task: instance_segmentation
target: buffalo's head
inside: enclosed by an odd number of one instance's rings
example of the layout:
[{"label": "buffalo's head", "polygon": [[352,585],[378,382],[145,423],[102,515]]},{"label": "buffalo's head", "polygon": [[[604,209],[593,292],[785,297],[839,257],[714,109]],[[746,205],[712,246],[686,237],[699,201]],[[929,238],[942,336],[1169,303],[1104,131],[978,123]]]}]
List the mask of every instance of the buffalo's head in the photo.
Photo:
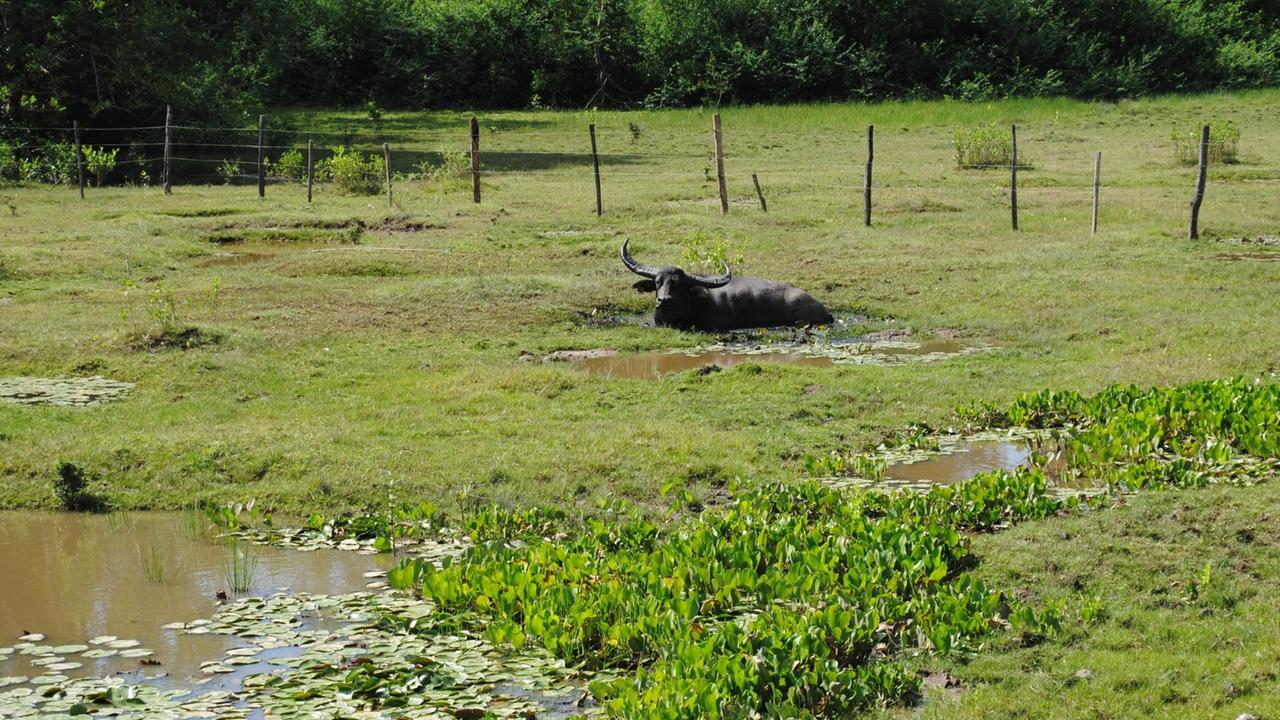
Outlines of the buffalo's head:
[{"label": "buffalo's head", "polygon": [[708,290],[725,286],[732,280],[732,270],[727,264],[723,275],[709,276],[687,273],[676,267],[655,268],[638,263],[628,253],[628,239],[621,248],[621,257],[624,264],[630,271],[644,278],[632,286],[641,292],[656,292],[655,324],[659,325],[686,328],[692,325],[691,313],[698,299],[705,296]]}]

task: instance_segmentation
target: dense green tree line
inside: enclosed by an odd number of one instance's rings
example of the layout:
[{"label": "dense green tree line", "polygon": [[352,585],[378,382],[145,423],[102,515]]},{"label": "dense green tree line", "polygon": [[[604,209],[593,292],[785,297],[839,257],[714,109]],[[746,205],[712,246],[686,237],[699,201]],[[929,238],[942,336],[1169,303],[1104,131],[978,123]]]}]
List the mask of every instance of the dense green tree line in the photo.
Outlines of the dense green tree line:
[{"label": "dense green tree line", "polygon": [[1009,95],[1057,94],[1109,98],[1157,92],[1280,84],[1280,0],[185,0],[0,0],[0,112],[11,121],[34,123],[60,118],[156,121],[170,102],[188,119],[228,118],[262,104],[350,104],[371,100],[386,107],[647,105],[947,96],[972,99]]}]

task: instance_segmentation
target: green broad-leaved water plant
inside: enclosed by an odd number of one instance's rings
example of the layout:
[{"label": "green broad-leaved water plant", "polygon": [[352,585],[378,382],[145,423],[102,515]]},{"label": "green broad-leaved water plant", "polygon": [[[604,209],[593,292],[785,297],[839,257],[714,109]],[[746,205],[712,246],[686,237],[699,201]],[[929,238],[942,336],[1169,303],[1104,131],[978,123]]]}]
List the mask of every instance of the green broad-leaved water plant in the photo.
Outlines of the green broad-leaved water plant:
[{"label": "green broad-leaved water plant", "polygon": [[[599,524],[558,542],[542,541],[533,533],[518,542],[495,540],[475,547],[462,560],[441,565],[405,561],[387,577],[394,587],[416,586],[444,615],[468,618],[497,645],[541,647],[585,670],[625,673],[616,680],[597,680],[591,688],[615,717],[653,718],[769,716],[840,717],[881,702],[901,702],[918,691],[918,679],[893,658],[903,648],[918,648],[945,654],[969,647],[1022,606],[1015,600],[972,579],[961,571],[968,556],[967,531],[985,531],[1022,519],[1047,516],[1074,504],[1049,497],[1045,477],[1038,471],[996,472],[922,495],[849,494],[814,483],[772,485],[748,491],[727,508],[710,510],[662,534],[642,520],[618,523],[607,531]],[[1019,630],[1029,637],[1053,634],[1057,613],[1020,611]]]}]

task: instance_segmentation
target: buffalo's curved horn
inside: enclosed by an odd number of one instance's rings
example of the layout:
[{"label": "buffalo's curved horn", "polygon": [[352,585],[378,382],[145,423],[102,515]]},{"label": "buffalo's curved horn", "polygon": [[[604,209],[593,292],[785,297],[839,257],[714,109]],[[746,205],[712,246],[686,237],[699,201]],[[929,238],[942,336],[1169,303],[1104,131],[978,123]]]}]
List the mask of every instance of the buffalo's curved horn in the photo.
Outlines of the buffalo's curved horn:
[{"label": "buffalo's curved horn", "polygon": [[624,240],[621,250],[621,257],[624,264],[631,272],[646,278],[655,279],[658,274],[658,270],[654,268],[636,262],[630,255],[628,251],[628,247],[629,239]]},{"label": "buffalo's curved horn", "polygon": [[693,274],[688,274],[691,279],[703,286],[709,288],[718,288],[727,285],[732,279],[732,269],[726,261],[724,274],[715,276],[709,276]]}]

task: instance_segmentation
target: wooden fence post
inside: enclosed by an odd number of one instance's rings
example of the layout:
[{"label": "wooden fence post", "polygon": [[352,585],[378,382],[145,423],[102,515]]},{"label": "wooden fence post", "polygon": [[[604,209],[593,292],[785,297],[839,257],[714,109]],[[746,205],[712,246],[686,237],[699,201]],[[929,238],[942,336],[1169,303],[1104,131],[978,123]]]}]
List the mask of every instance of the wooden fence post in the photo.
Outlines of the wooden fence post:
[{"label": "wooden fence post", "polygon": [[865,170],[864,195],[864,222],[865,226],[871,226],[872,220],[872,176],[874,149],[874,125],[868,125],[867,132],[867,158]]},{"label": "wooden fence post", "polygon": [[81,200],[85,195],[84,190],[85,186],[84,169],[80,126],[78,121],[74,121],[73,124],[78,183],[79,193]]},{"label": "wooden fence post", "polygon": [[171,152],[172,136],[172,115],[171,106],[166,106],[165,134],[163,162],[164,166],[163,171],[163,190],[166,195],[171,194],[172,182]]},{"label": "wooden fence post", "polygon": [[470,121],[471,165],[473,192],[473,202],[479,204],[481,201],[480,168],[479,141],[479,127],[477,118],[473,116]]},{"label": "wooden fence post", "polygon": [[1011,187],[1010,194],[1012,230],[1018,231],[1017,183],[1017,151],[1016,124],[1011,127]]},{"label": "wooden fence post", "polygon": [[1097,235],[1098,226],[1100,186],[1100,169],[1102,156],[1102,152],[1098,151],[1095,155],[1095,159],[1092,214],[1091,235]]},{"label": "wooden fence post", "polygon": [[258,193],[260,198],[265,198],[265,153],[265,115],[260,115],[258,125],[257,167]]},{"label": "wooden fence post", "polygon": [[312,202],[312,195],[314,179],[313,144],[312,140],[308,138],[307,145],[307,203]]},{"label": "wooden fence post", "polygon": [[762,211],[767,212],[767,204],[759,183],[757,174],[753,172],[752,177],[753,182],[759,201]]},{"label": "wooden fence post", "polygon": [[718,112],[713,115],[713,132],[715,156],[720,202],[722,214],[727,214],[729,208],[725,175],[722,134],[721,117]]},{"label": "wooden fence post", "polygon": [[392,173],[391,164],[391,156],[388,143],[383,143],[384,164],[387,198],[389,207],[393,207]]},{"label": "wooden fence post", "polygon": [[594,171],[594,176],[596,199],[596,211],[598,216],[602,216],[602,199],[600,169],[595,128],[595,124],[590,122],[589,127],[590,140]]},{"label": "wooden fence post", "polygon": [[1206,124],[1202,127],[1199,154],[1198,175],[1196,189],[1191,204],[1189,239],[1194,240],[1199,239],[1198,224],[1198,216],[1202,203],[1205,190],[1209,152],[1210,126]]}]

